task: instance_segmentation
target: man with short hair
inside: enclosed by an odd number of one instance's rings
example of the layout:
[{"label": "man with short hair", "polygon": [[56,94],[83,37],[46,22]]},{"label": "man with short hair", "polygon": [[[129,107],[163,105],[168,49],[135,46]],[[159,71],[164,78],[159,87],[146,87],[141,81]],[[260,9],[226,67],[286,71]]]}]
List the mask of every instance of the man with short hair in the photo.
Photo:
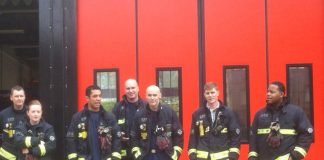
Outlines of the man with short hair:
[{"label": "man with short hair", "polygon": [[239,156],[240,152],[240,129],[239,124],[235,115],[228,107],[224,105],[218,100],[219,92],[218,88],[216,84],[217,83],[209,82],[204,85],[204,95],[206,102],[193,113],[192,116],[191,130],[189,139],[188,152],[190,160],[216,160],[237,160]]},{"label": "man with short hair", "polygon": [[125,87],[124,89],[125,93],[122,98],[121,102],[116,103],[112,111],[115,115],[119,126],[121,131],[121,152],[122,160],[132,160],[131,150],[130,141],[129,143],[130,136],[129,136],[132,125],[134,118],[134,116],[137,110],[142,107],[145,106],[146,102],[145,102],[139,97],[138,92],[139,94],[139,89],[137,81],[134,79],[129,79],[125,81]]},{"label": "man with short hair", "polygon": [[301,107],[289,103],[285,95],[285,88],[284,84],[278,81],[270,83],[267,91],[266,98],[267,105],[255,114],[250,133],[249,149],[248,160],[300,160],[304,158],[313,140],[313,128]]},{"label": "man with short hair", "polygon": [[87,102],[84,106],[83,110],[74,114],[71,121],[66,137],[67,141],[67,151],[69,160],[121,160],[120,149],[120,138],[121,134],[114,115],[111,113],[104,110],[101,104],[101,90],[98,86],[92,85],[87,87],[86,92],[86,96]]},{"label": "man with short hair", "polygon": [[177,160],[182,152],[183,142],[183,132],[182,127],[178,118],[176,112],[169,107],[165,105],[160,103],[161,95],[160,88],[154,85],[152,85],[147,88],[146,93],[146,99],[148,104],[144,107],[137,111],[135,115],[134,122],[132,126],[131,135],[130,133],[132,149],[131,151],[133,155],[135,160]]},{"label": "man with short hair", "polygon": [[21,154],[21,152],[14,144],[14,140],[13,136],[15,132],[15,127],[22,124],[26,121],[25,115],[26,111],[25,102],[26,97],[24,89],[20,86],[18,85],[11,88],[10,97],[11,102],[12,100],[12,106],[8,107],[2,111],[0,113],[0,133],[2,134],[1,138],[1,142],[2,144],[0,150],[0,159],[16,159],[20,158]]}]

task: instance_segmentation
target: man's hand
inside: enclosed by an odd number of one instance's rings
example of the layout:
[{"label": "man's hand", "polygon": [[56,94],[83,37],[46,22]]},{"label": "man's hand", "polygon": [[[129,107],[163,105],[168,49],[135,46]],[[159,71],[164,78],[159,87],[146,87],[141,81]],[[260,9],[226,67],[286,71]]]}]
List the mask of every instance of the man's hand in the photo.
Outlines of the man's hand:
[{"label": "man's hand", "polygon": [[28,148],[23,148],[22,150],[22,154],[28,154],[29,152]]},{"label": "man's hand", "polygon": [[121,140],[122,142],[126,142],[129,141],[129,136],[128,138],[124,132],[121,132]]}]

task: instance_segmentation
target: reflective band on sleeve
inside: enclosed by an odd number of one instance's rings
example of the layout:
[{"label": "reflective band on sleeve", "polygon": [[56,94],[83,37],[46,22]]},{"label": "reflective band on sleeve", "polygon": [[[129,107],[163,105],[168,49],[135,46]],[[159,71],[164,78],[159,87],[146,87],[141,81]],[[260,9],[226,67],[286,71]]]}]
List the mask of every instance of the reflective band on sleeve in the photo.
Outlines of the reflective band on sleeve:
[{"label": "reflective band on sleeve", "polygon": [[9,160],[16,160],[16,156],[10,153],[1,147],[0,150],[0,155],[5,158]]},{"label": "reflective band on sleeve", "polygon": [[297,145],[294,149],[294,151],[296,151],[300,153],[302,155],[304,156],[302,157],[305,157],[307,153],[306,154],[306,150],[300,147],[297,147]]},{"label": "reflective band on sleeve", "polygon": [[211,160],[216,160],[226,158],[228,158],[229,151],[227,150],[225,151],[215,153],[211,153],[210,156]]},{"label": "reflective band on sleeve", "polygon": [[78,160],[86,160],[86,159],[82,157],[83,158],[78,158]]},{"label": "reflective band on sleeve", "polygon": [[68,159],[71,160],[69,159],[77,158],[77,153],[72,153],[68,155]]},{"label": "reflective band on sleeve", "polygon": [[258,157],[258,153],[254,151],[251,151],[250,153],[249,151],[248,158],[253,157]]},{"label": "reflective band on sleeve", "polygon": [[196,154],[197,152],[197,158],[201,158],[206,159],[208,158],[208,152],[204,151],[201,151],[197,150]]},{"label": "reflective band on sleeve", "polygon": [[231,148],[230,147],[229,152],[234,152],[238,154],[240,154],[240,152],[239,148]]},{"label": "reflective band on sleeve", "polygon": [[46,153],[46,149],[44,145],[45,144],[39,144],[38,146],[40,150],[40,151],[41,154],[39,155],[44,156]]},{"label": "reflective band on sleeve", "polygon": [[121,150],[121,155],[122,157],[126,157],[127,155],[127,151],[125,150]]},{"label": "reflective band on sleeve", "polygon": [[28,135],[25,139],[25,144],[27,148],[31,147],[31,137],[29,136]]},{"label": "reflective band on sleeve", "polygon": [[229,131],[227,130],[229,129],[225,128],[221,130],[221,133],[227,133]]},{"label": "reflective band on sleeve", "polygon": [[296,135],[297,134],[295,130],[293,129],[280,129],[279,132],[284,135]]},{"label": "reflective band on sleeve", "polygon": [[125,122],[125,118],[123,119],[118,119],[118,125],[126,123]]},{"label": "reflective band on sleeve", "polygon": [[136,159],[137,158],[141,155],[140,148],[139,147],[135,147],[131,149],[133,150],[131,151],[134,155]]},{"label": "reflective band on sleeve", "polygon": [[121,156],[119,152],[114,152],[113,151],[112,156],[117,158],[120,159],[121,159]]},{"label": "reflective band on sleeve", "polygon": [[171,157],[172,160],[177,160],[178,158],[177,151],[175,150],[174,149],[173,154]]},{"label": "reflective band on sleeve", "polygon": [[180,154],[182,152],[182,148],[178,146],[174,146],[173,148],[174,150],[179,152]]},{"label": "reflective band on sleeve", "polygon": [[188,154],[190,157],[190,154],[195,153],[198,151],[195,149],[189,149]]},{"label": "reflective band on sleeve", "polygon": [[290,154],[288,152],[288,154],[281,156],[278,157],[274,160],[289,160]]},{"label": "reflective band on sleeve", "polygon": [[257,134],[269,134],[270,133],[270,129],[269,128],[265,128],[263,129],[259,129],[257,130]]}]

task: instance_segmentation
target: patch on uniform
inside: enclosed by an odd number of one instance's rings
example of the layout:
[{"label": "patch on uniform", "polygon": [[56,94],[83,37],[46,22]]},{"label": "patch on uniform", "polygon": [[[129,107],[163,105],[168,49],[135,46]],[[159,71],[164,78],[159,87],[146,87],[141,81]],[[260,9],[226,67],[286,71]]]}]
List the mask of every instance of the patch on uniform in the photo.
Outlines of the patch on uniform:
[{"label": "patch on uniform", "polygon": [[67,132],[66,138],[67,137],[74,137],[74,133],[72,132]]},{"label": "patch on uniform", "polygon": [[238,134],[240,134],[240,129],[238,127],[236,130],[236,134],[240,135]]},{"label": "patch on uniform", "polygon": [[178,129],[177,133],[179,134],[177,135],[182,135],[182,133],[183,133],[181,129]]},{"label": "patch on uniform", "polygon": [[54,141],[55,139],[55,137],[53,136],[51,136],[49,137],[50,141]]},{"label": "patch on uniform", "polygon": [[83,117],[82,116],[81,121],[86,121],[87,119],[87,117]]},{"label": "patch on uniform", "polygon": [[193,135],[194,135],[194,129],[191,129],[191,130],[190,134]]},{"label": "patch on uniform", "polygon": [[313,133],[313,128],[308,128],[307,132],[308,130],[308,133],[311,133],[309,134]]},{"label": "patch on uniform", "polygon": [[260,115],[260,118],[264,118],[269,117],[269,114],[268,113],[264,113]]},{"label": "patch on uniform", "polygon": [[117,133],[117,137],[121,137],[122,133],[120,131],[118,132]]},{"label": "patch on uniform", "polygon": [[147,121],[147,118],[145,117],[141,118],[140,120],[142,123]]},{"label": "patch on uniform", "polygon": [[204,119],[206,116],[206,114],[203,114],[199,116],[199,119]]}]

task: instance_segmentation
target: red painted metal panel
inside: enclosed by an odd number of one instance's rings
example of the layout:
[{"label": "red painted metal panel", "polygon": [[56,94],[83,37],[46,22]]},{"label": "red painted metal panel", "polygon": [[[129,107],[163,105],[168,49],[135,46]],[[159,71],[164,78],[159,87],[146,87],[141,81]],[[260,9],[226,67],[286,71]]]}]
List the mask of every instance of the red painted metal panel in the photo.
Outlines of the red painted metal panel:
[{"label": "red painted metal panel", "polygon": [[138,18],[139,52],[139,81],[142,95],[144,96],[146,87],[151,84],[155,84],[156,67],[182,67],[182,93],[183,113],[182,111],[184,125],[185,145],[181,158],[182,159],[188,159],[187,150],[188,139],[190,131],[191,113],[195,110],[198,105],[198,69],[197,28],[197,0],[141,0],[138,4]]},{"label": "red painted metal panel", "polygon": [[[228,65],[249,65],[250,103],[250,118],[252,122],[255,112],[264,105],[266,90],[266,62],[264,14],[264,2],[256,0],[242,1],[205,0],[205,33],[206,71],[206,81],[216,81],[220,87],[221,93],[223,93],[223,66]],[[241,145],[241,152],[240,159],[247,159],[248,147],[247,143],[246,144]],[[221,95],[221,100],[223,96]]]},{"label": "red painted metal panel", "polygon": [[323,95],[324,85],[323,86],[324,78],[323,74],[324,72],[324,16],[323,12],[324,8],[324,1],[320,0],[304,1],[300,0],[292,1],[287,1],[274,0],[268,1],[269,11],[268,23],[269,25],[269,73],[270,81],[278,80],[286,82],[286,64],[302,64],[309,63],[313,65],[313,85],[314,117],[315,139],[315,143],[313,143],[306,159],[321,159],[322,155],[321,151],[324,146],[324,129],[321,124],[324,120],[324,116],[321,116],[324,112],[323,104],[324,105]]},{"label": "red painted metal panel", "polygon": [[133,0],[91,0],[93,1],[85,0],[80,0],[78,3],[78,9],[77,18],[78,24],[77,23],[78,30],[77,37],[78,44],[77,48],[78,52],[78,97],[79,109],[85,102],[85,89],[88,85],[93,84],[93,74],[94,69],[119,68],[120,84],[120,89],[123,94],[124,81],[128,78],[136,76],[135,59],[136,54],[135,47],[135,4]]}]

